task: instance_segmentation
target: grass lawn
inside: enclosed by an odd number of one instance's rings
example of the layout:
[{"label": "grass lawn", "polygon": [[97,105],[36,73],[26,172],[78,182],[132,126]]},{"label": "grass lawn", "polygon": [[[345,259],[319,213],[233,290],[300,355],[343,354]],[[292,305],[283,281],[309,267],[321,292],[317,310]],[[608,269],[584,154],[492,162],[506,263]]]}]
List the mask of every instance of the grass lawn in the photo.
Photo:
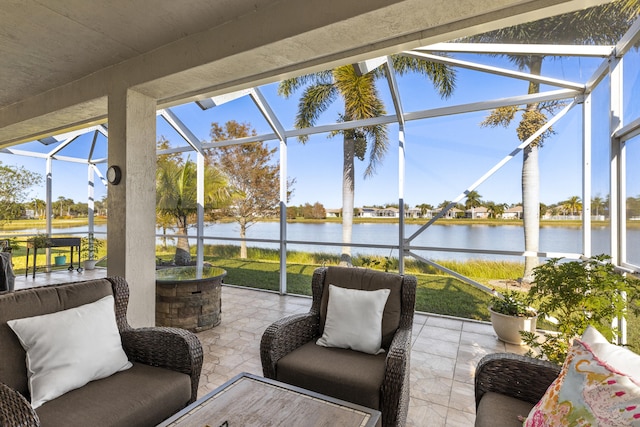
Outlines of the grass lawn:
[{"label": "grass lawn", "polygon": [[[455,316],[478,320],[489,320],[489,314],[487,309],[491,296],[454,278],[435,274],[416,274],[418,281],[418,287],[416,295],[416,310],[425,312]],[[275,291],[279,291],[279,263],[271,262],[210,257],[205,257],[206,261],[227,271],[227,275],[224,280],[225,283]],[[292,294],[305,295],[311,296],[311,278],[314,270],[321,265],[297,264],[287,264],[287,291]]]}]

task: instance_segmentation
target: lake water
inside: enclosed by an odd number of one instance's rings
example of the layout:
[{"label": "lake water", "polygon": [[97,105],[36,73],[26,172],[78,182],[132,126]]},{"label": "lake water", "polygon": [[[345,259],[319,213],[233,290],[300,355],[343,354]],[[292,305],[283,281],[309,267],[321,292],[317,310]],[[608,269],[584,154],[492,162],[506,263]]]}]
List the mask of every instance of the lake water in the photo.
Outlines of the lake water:
[{"label": "lake water", "polygon": [[[524,246],[523,227],[508,225],[442,225],[434,224],[411,242],[413,246],[437,247],[505,251],[522,251]],[[322,243],[341,243],[342,225],[338,223],[293,223],[287,225],[287,241],[312,241],[320,243],[314,245],[288,244],[287,249],[311,252],[340,253],[340,246],[327,245]],[[582,233],[579,228],[565,227],[542,227],[540,231],[540,252],[581,253]],[[353,225],[353,243],[368,245],[398,245],[398,225],[386,223],[361,223]],[[456,260],[481,259],[521,261],[520,257],[486,254],[472,254],[438,251],[417,251],[421,255],[427,258]],[[250,227],[247,232],[247,239],[279,240],[279,222],[259,222]],[[234,223],[216,223],[205,226],[205,236],[235,239],[239,237],[239,226]],[[609,253],[609,227],[592,228],[592,254]],[[633,228],[627,231],[628,260],[635,264],[640,264],[640,229]],[[353,247],[351,253],[366,255],[398,256],[398,251],[385,248],[365,248]],[[86,234],[86,226],[52,230],[56,233],[79,233]],[[279,247],[278,243],[256,242],[248,242],[249,246],[275,249]],[[405,225],[405,237],[409,237],[421,227],[416,224]],[[207,243],[238,244],[238,242],[221,240],[207,240]],[[106,225],[95,226],[96,233],[106,233]],[[26,233],[35,233],[39,230],[21,230]]]}]

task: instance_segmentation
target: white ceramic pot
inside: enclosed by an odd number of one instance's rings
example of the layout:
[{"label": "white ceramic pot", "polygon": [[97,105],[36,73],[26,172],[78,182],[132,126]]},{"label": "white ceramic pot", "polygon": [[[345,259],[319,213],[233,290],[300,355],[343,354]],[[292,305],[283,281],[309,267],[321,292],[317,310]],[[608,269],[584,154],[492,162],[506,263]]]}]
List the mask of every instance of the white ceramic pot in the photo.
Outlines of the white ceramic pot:
[{"label": "white ceramic pot", "polygon": [[506,315],[493,311],[491,307],[489,307],[492,325],[499,339],[507,343],[518,345],[523,345],[524,343],[520,335],[520,331],[535,332],[538,316],[526,317],[522,317]]},{"label": "white ceramic pot", "polygon": [[98,261],[99,260],[87,260],[83,261],[83,266],[85,270],[93,270],[95,267]]}]

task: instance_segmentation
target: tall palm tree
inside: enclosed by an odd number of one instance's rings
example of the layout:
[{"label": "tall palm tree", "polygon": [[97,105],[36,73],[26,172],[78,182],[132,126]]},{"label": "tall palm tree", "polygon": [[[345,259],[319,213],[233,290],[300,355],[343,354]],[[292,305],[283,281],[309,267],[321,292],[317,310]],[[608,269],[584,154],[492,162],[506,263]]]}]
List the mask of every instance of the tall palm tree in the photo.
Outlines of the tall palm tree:
[{"label": "tall palm tree", "polygon": [[[604,5],[490,32],[469,38],[470,41],[485,42],[562,44],[612,44],[617,42],[640,12],[640,0],[619,0]],[[545,139],[552,134],[552,129],[541,135],[523,150],[522,187],[525,251],[539,252],[539,225],[540,185],[538,152]],[[545,113],[551,113],[557,107],[557,103],[532,103],[524,107],[517,130],[518,138],[523,142],[548,121]],[[539,76],[545,56],[535,55],[507,55],[520,69]],[[496,109],[482,124],[490,126],[508,126],[520,110],[515,106]],[[526,256],[522,281],[532,282],[533,270],[539,263],[538,256]],[[530,82],[528,90],[529,94],[539,92],[540,88],[538,83]]]},{"label": "tall palm tree", "polygon": [[481,197],[482,197],[478,192],[474,190],[475,191],[470,191],[467,195],[465,203],[465,209],[467,210],[471,209],[471,217],[473,220],[475,215],[474,209],[482,205]]},{"label": "tall palm tree", "polygon": [[[179,265],[188,265],[191,261],[188,238],[186,236],[188,226],[194,219],[197,213],[197,170],[194,162],[188,160],[183,163],[179,161],[158,161],[156,177],[156,210],[160,215],[173,217],[180,236],[177,240],[175,259],[175,263]],[[228,196],[226,192],[226,182],[222,176],[215,168],[205,168],[205,209],[216,209],[225,203]]]},{"label": "tall palm tree", "polygon": [[[331,70],[306,75],[281,81],[277,93],[288,98],[298,89],[305,87],[299,102],[295,125],[299,129],[313,126],[321,114],[336,100],[341,99],[345,108],[338,120],[345,122],[381,116],[387,113],[376,86],[376,81],[386,74],[380,67],[366,74],[358,73],[352,65],[344,65]],[[385,155],[388,147],[388,138],[385,125],[375,125],[346,130],[330,134],[342,133],[343,137],[342,233],[343,244],[351,243],[354,208],[354,166],[355,158],[364,161],[368,151],[368,165],[364,173],[365,178],[372,176]],[[418,59],[401,56],[392,56],[391,60],[394,71],[400,75],[410,72],[416,72],[426,75],[431,81],[442,98],[450,97],[455,85],[455,72],[447,66]],[[351,264],[351,248],[346,245],[342,247],[341,264]],[[307,135],[299,137],[300,142],[305,143],[308,139]]]}]

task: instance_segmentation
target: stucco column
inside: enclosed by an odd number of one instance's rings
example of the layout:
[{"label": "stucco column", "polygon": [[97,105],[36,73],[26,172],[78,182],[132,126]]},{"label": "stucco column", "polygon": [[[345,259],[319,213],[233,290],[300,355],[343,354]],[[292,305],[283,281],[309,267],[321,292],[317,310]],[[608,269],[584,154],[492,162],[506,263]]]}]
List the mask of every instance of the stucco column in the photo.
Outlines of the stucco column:
[{"label": "stucco column", "polygon": [[108,275],[117,275],[125,277],[130,286],[130,298],[128,312],[129,322],[135,327],[155,325],[155,181],[156,159],[156,104],[155,100],[132,90],[119,90],[109,95],[108,106],[108,165],[118,165],[122,170],[122,179],[118,185],[108,184]]}]

